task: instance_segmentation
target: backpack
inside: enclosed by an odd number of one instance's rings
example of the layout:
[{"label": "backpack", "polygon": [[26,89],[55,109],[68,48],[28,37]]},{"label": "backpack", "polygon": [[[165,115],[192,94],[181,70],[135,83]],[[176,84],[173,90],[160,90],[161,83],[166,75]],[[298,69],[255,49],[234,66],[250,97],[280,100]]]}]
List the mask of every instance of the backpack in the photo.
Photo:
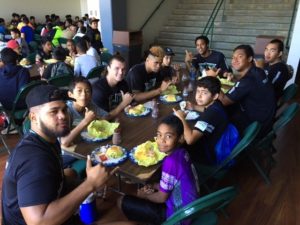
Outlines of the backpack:
[{"label": "backpack", "polygon": [[[220,138],[215,146],[215,154],[216,158],[215,163],[216,165],[220,165],[223,161],[224,160],[229,156],[231,152],[240,140],[239,133],[235,126],[233,124],[229,123],[224,132]],[[234,160],[231,160],[228,165],[231,166],[234,164]]]},{"label": "backpack", "polygon": [[56,64],[55,62],[55,66],[54,64],[51,70],[51,77],[55,77],[56,76],[70,74],[68,75],[73,75],[73,69],[65,63],[63,62],[57,62]]}]

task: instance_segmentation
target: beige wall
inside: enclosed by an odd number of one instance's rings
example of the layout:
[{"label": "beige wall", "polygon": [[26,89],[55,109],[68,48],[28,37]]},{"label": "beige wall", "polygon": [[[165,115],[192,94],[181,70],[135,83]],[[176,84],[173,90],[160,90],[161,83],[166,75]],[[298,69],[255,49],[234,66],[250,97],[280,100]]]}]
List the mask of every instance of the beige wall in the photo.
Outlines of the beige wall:
[{"label": "beige wall", "polygon": [[[139,30],[145,21],[152,12],[160,2],[162,0],[127,0],[127,26],[128,30]],[[144,28],[143,33],[144,44],[143,49],[146,49],[150,44],[154,42],[159,33],[160,29],[166,21],[171,12],[176,6],[179,0],[165,0],[165,1],[154,15],[152,18]]]},{"label": "beige wall", "polygon": [[66,14],[71,14],[73,17],[77,15],[81,17],[81,7],[80,0],[0,0],[0,17],[4,18],[6,21],[10,21],[12,12],[16,12],[19,14],[25,14],[29,16],[34,15],[38,21],[44,22],[44,15],[54,13],[58,15],[64,20]]}]

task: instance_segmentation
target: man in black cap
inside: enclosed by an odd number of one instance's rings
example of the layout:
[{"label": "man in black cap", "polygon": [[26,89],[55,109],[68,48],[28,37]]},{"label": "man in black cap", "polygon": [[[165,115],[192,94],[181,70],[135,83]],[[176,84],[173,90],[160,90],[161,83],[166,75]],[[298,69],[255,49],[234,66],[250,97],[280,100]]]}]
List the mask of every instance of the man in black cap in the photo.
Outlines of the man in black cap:
[{"label": "man in black cap", "polygon": [[90,25],[87,29],[87,31],[86,35],[90,40],[91,42],[91,46],[96,49],[99,54],[100,54],[104,46],[101,40],[101,34],[99,30],[98,29],[98,25],[99,19],[93,18],[90,21]]},{"label": "man in black cap", "polygon": [[29,109],[29,116],[31,123],[31,130],[20,142],[10,155],[6,165],[6,171],[3,179],[2,192],[2,210],[3,224],[80,224],[80,222],[70,221],[81,203],[86,197],[104,184],[108,178],[108,174],[104,167],[99,165],[93,167],[88,156],[86,168],[87,179],[71,191],[66,191],[66,184],[68,177],[65,176],[62,165],[62,161],[60,145],[56,139],[70,133],[69,120],[66,103],[64,102],[67,98],[59,89],[51,85],[42,85],[34,88],[30,91],[26,98],[26,103]]},{"label": "man in black cap", "polygon": [[174,84],[179,82],[181,80],[179,79],[180,73],[179,75],[180,66],[176,64],[173,68],[171,65],[173,60],[173,56],[175,56],[175,54],[171,48],[167,47],[163,50],[165,50],[165,56],[164,56],[160,71],[160,74],[162,78],[162,80],[171,80]]}]

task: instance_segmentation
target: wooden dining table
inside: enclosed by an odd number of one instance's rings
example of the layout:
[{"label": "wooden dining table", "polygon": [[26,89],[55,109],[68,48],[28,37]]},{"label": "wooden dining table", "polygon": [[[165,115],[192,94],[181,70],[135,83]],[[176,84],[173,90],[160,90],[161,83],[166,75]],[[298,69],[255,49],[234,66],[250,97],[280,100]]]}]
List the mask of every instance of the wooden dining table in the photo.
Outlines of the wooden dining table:
[{"label": "wooden dining table", "polygon": [[[159,114],[157,119],[152,118],[151,113],[146,116],[140,117],[132,117],[128,116],[123,112],[119,115],[118,120],[120,122],[121,136],[122,142],[118,145],[124,148],[129,152],[135,147],[149,140],[153,140],[156,135],[156,131],[160,120],[173,112],[172,108],[174,107],[179,108],[178,103],[170,104],[160,103],[162,102],[158,101]],[[119,179],[124,178],[128,181],[133,183],[140,184],[146,184],[153,175],[160,169],[161,163],[154,165],[148,167],[140,166],[133,162],[129,158],[122,163],[118,165],[119,169],[117,173],[119,175]],[[112,140],[110,139],[105,141],[97,143],[87,142],[83,140],[80,140],[72,151],[65,149],[65,153],[70,154],[76,157],[80,158],[80,157],[84,158],[97,148],[108,144],[112,144]],[[121,183],[119,181],[119,189],[121,189],[120,185]]]}]

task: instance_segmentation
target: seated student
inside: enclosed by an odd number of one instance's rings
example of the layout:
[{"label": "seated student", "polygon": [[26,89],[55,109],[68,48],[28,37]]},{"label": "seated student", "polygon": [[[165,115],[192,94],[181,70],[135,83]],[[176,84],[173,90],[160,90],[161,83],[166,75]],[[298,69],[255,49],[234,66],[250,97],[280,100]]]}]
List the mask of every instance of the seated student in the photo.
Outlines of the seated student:
[{"label": "seated student", "polygon": [[197,70],[203,75],[212,75],[221,74],[225,72],[228,72],[229,69],[226,63],[226,60],[224,54],[220,52],[213,50],[209,49],[209,39],[205,36],[200,36],[196,37],[195,42],[196,48],[198,52],[194,57],[190,51],[189,53],[186,49],[185,63],[188,70],[189,71],[190,71],[192,66]]},{"label": "seated student", "polygon": [[129,93],[130,90],[125,80],[124,81],[125,73],[125,60],[122,56],[118,55],[113,55],[108,64],[107,69],[107,75],[101,78],[93,84],[93,102],[99,107],[107,111],[113,117],[117,116],[124,108],[132,102],[134,95]]},{"label": "seated student", "polygon": [[9,33],[8,32],[8,31],[5,24],[5,20],[2,18],[0,18],[0,34],[2,37],[2,39],[0,39],[2,42],[4,40],[4,36]]},{"label": "seated student", "polygon": [[82,39],[78,41],[76,45],[76,48],[78,55],[75,59],[74,68],[74,75],[77,76],[82,76],[86,77],[91,69],[92,69],[100,65],[100,64],[96,59],[94,56],[88,55],[87,54],[88,47],[86,41]]},{"label": "seated student", "polygon": [[15,40],[9,40],[6,45],[6,47],[11,49],[15,51],[18,55],[18,61],[19,61],[23,58],[21,54],[21,49],[18,42]]},{"label": "seated student", "polygon": [[[16,52],[9,48],[5,48],[0,52],[1,60],[4,65],[0,69],[0,101],[6,110],[11,110],[13,105],[14,100],[18,92],[22,87],[30,82],[30,75],[28,69],[21,66],[17,65],[18,56]],[[18,107],[26,107],[24,103]]]},{"label": "seated student", "polygon": [[204,162],[208,164],[212,164],[216,158],[215,151],[215,147],[228,125],[229,121],[226,114],[222,104],[218,99],[221,88],[220,82],[217,78],[208,76],[200,79],[197,83],[195,98],[196,106],[189,102],[187,104],[187,109],[199,111],[200,113],[199,118],[195,124],[193,129],[191,129],[188,123],[185,119],[185,114],[183,111],[174,109],[175,115],[183,122],[184,128],[184,138],[186,142],[189,146],[189,152],[194,160],[198,162]]},{"label": "seated student", "polygon": [[91,102],[92,96],[92,87],[90,83],[86,78],[82,77],[75,77],[69,86],[68,96],[76,100],[77,101],[67,101],[66,103],[68,107],[71,117],[71,125],[75,126],[67,136],[61,138],[61,142],[62,146],[66,146],[66,147],[70,146],[77,136],[79,136],[80,132],[88,126],[91,121],[98,118],[102,118],[109,119],[109,115],[108,113]]},{"label": "seated student", "polygon": [[98,63],[102,63],[101,62],[100,56],[97,51],[91,44],[91,42],[88,36],[84,35],[86,36],[81,37],[87,42],[87,45],[88,49],[86,53],[88,55],[94,56],[96,59]]},{"label": "seated student", "polygon": [[50,39],[45,37],[44,36],[41,40],[41,47],[42,48],[38,49],[35,60],[37,64],[41,64],[40,65],[44,64],[44,60],[48,60],[52,58],[52,44]]},{"label": "seated student", "polygon": [[271,128],[276,109],[276,102],[274,89],[263,70],[255,66],[253,62],[254,54],[252,47],[248,45],[239,45],[233,50],[232,65],[233,69],[238,72],[238,81],[225,95],[222,91],[218,99],[223,103],[224,106],[234,105],[230,109],[230,119],[235,126],[236,126],[240,133],[242,133],[246,127],[255,121],[261,122],[262,128],[260,134],[261,135],[265,134]]},{"label": "seated student", "polygon": [[284,88],[288,80],[291,78],[291,74],[289,73],[287,65],[282,60],[282,58],[284,46],[282,41],[278,39],[274,39],[269,42],[266,47],[264,53],[265,60],[266,64],[264,69],[270,82],[273,84],[275,92],[276,99],[278,100],[281,96],[283,93]]},{"label": "seated student", "polygon": [[2,220],[3,224],[66,224],[72,225],[81,224],[79,220],[74,221],[74,214],[78,209],[80,204],[93,192],[104,185],[109,175],[105,168],[101,164],[93,166],[88,156],[86,167],[87,178],[80,184],[75,187],[71,188],[69,184],[75,181],[66,175],[62,166],[61,149],[57,139],[68,134],[70,130],[69,123],[69,118],[65,102],[66,98],[59,89],[51,85],[40,85],[32,89],[28,94],[26,98],[26,103],[28,107],[31,126],[30,132],[24,136],[9,156],[3,179],[2,192]]},{"label": "seated student", "polygon": [[96,49],[99,55],[104,47],[101,38],[101,34],[99,30],[98,29],[98,25],[99,19],[93,18],[92,19],[88,21],[90,21],[90,26],[87,26],[87,30],[86,34],[89,38],[91,42],[91,46]]},{"label": "seated student", "polygon": [[53,51],[53,57],[57,62],[49,64],[43,72],[42,74],[42,78],[44,79],[48,79],[51,77],[53,77],[61,75],[65,75],[67,74],[72,76],[73,74],[73,69],[69,65],[64,62],[66,58],[66,51],[64,48],[60,47],[56,47]]},{"label": "seated student", "polygon": [[165,50],[165,56],[164,56],[160,71],[161,76],[163,80],[171,80],[173,84],[179,83],[180,81],[180,76],[179,72],[180,68],[178,64],[173,66],[175,67],[174,68],[171,66],[173,58],[174,54],[175,55],[172,49],[168,47],[167,47],[163,50]]},{"label": "seated student", "polygon": [[55,32],[53,36],[52,43],[55,47],[59,46],[59,43],[58,39],[62,37],[62,35],[64,28],[64,23],[59,21],[60,22],[57,22],[55,27],[53,27],[53,29]]},{"label": "seated student", "polygon": [[20,32],[17,28],[14,28],[10,31],[12,39],[16,40],[21,48],[21,54],[23,57],[27,57],[30,51],[29,50],[28,44],[27,43],[24,38],[21,37],[21,33]]},{"label": "seated student", "polygon": [[26,40],[27,44],[28,44],[34,40],[34,31],[32,27],[30,26],[29,25],[29,21],[27,17],[24,17],[23,19],[24,26],[22,26],[21,30],[20,28],[21,36],[22,38]]},{"label": "seated student", "polygon": [[162,81],[161,85],[157,89],[157,83],[161,81],[162,79],[159,72],[161,68],[162,61],[165,54],[163,49],[159,46],[152,46],[149,50],[148,55],[145,62],[134,66],[130,69],[126,77],[127,82],[129,87],[135,95],[135,101],[144,101],[150,99],[159,95],[168,88],[172,81]]},{"label": "seated student", "polygon": [[[180,146],[180,140],[183,134],[183,125],[179,119],[173,115],[163,118],[157,129],[157,142],[159,150],[167,154],[162,164],[162,172],[160,182],[159,184],[147,185],[137,191],[137,197],[128,195],[123,196],[119,199],[118,204],[119,207],[129,220],[141,222],[145,222],[158,225],[163,223],[168,218],[178,210],[197,199],[199,196],[199,189],[197,185],[197,176],[193,173],[192,164],[189,155],[185,149]],[[180,223],[186,225],[191,224],[191,220]]]}]

